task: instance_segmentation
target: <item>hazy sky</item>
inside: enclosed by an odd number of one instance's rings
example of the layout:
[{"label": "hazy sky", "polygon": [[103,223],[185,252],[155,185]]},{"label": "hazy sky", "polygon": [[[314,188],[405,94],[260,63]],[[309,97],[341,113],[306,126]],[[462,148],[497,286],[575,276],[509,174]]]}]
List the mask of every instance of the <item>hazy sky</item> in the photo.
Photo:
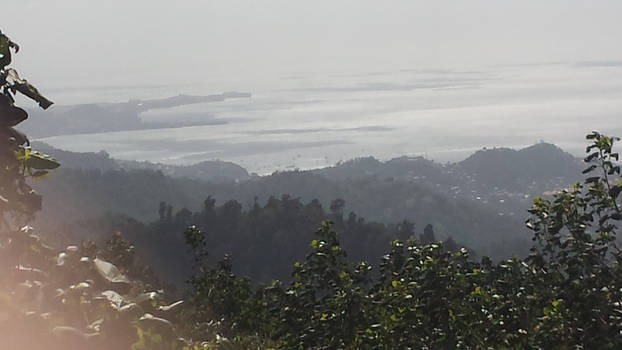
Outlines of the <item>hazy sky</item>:
[{"label": "hazy sky", "polygon": [[38,83],[58,86],[68,81],[93,85],[144,84],[191,81],[198,82],[216,76],[240,80],[305,72],[447,67],[554,61],[622,60],[622,46],[619,41],[622,30],[622,1],[573,1],[569,0],[507,1],[492,0],[486,1],[317,0],[309,1],[283,0],[121,0],[12,0],[4,3],[2,29],[24,48],[15,62],[22,73]]}]

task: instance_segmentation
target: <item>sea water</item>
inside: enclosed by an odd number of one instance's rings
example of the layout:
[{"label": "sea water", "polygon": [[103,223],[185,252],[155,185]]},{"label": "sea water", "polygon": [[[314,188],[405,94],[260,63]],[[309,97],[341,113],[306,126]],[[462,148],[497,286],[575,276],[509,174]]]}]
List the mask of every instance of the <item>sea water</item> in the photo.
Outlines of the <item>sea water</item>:
[{"label": "sea water", "polygon": [[609,62],[555,63],[488,67],[479,69],[433,70],[411,69],[348,73],[330,72],[300,73],[250,81],[228,81],[226,77],[217,81],[181,84],[103,86],[52,90],[53,99],[62,104],[101,102],[119,102],[135,99],[162,98],[180,94],[209,95],[231,90],[253,93],[251,97],[151,111],[140,116],[145,120],[170,121],[190,118],[194,122],[218,120],[214,125],[48,137],[40,140],[63,149],[84,152],[106,150],[112,157],[175,164],[187,164],[216,159],[235,162],[256,173],[265,174],[278,170],[315,168],[362,156],[372,156],[383,159],[401,156],[423,156],[442,162],[459,160],[484,147],[522,147],[542,140],[553,143],[580,156],[585,146],[584,135],[592,130],[622,135],[622,64]]}]

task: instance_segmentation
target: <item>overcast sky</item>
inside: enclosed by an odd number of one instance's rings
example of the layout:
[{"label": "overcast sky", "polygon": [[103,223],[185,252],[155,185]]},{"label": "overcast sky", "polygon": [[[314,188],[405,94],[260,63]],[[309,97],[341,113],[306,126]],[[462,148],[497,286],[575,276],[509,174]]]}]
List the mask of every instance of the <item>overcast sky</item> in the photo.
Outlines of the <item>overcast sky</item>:
[{"label": "overcast sky", "polygon": [[498,64],[557,61],[622,60],[622,46],[619,39],[622,32],[622,1],[581,1],[561,0],[515,1],[367,0],[212,0],[12,0],[3,4],[3,22],[0,28],[23,47],[14,65],[39,84],[60,84],[65,81],[90,81],[92,85],[125,84],[147,84],[188,81],[199,82],[215,75],[241,80],[262,76],[347,70],[373,71],[381,69],[471,67]]}]

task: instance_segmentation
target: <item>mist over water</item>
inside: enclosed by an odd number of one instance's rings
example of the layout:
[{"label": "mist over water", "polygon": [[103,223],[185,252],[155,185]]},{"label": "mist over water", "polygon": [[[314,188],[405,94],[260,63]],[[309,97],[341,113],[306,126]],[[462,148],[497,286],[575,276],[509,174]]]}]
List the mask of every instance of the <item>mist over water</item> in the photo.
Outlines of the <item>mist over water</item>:
[{"label": "mist over water", "polygon": [[405,70],[350,73],[303,73],[252,81],[221,81],[202,84],[143,86],[108,86],[78,89],[54,89],[50,94],[62,104],[101,102],[121,102],[136,98],[160,98],[183,94],[209,95],[232,90],[253,93],[252,97],[152,111],[140,115],[144,120],[163,121],[174,120],[197,121],[220,120],[223,124],[178,128],[61,136],[40,139],[56,147],[83,152],[104,150],[117,158],[177,164],[187,164],[216,159],[236,162],[253,172],[268,173],[276,170],[316,168],[357,157],[370,155],[382,159],[403,156],[424,156],[439,161],[456,161],[483,147],[522,147],[542,140],[553,143],[580,156],[584,149],[583,135],[594,129],[607,133],[622,135],[619,119],[622,114],[622,64],[615,62],[585,62],[502,66],[463,70]]}]

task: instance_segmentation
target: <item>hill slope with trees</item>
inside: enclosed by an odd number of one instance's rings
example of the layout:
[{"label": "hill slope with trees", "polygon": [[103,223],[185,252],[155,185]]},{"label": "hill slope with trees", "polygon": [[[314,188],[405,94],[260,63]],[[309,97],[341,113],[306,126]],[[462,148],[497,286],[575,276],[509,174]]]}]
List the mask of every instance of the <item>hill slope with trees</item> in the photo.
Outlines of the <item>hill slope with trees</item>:
[{"label": "hill slope with trees", "polygon": [[[205,200],[210,196],[220,205],[234,199],[245,211],[257,204],[265,206],[271,197],[279,198],[284,195],[309,203],[316,199],[327,209],[335,199],[342,199],[344,216],[353,213],[370,221],[391,225],[407,220],[421,229],[428,224],[432,224],[438,237],[444,239],[452,238],[484,254],[499,258],[528,252],[529,240],[526,230],[517,229],[525,218],[524,210],[533,198],[544,191],[565,188],[580,178],[580,161],[550,144],[540,144],[519,151],[499,150],[482,151],[462,162],[454,164],[440,164],[421,158],[398,158],[383,162],[372,158],[361,158],[319,170],[276,172],[271,175],[249,177],[244,169],[231,165],[218,162],[204,163],[196,166],[178,167],[113,160],[105,153],[81,154],[46,148],[47,152],[57,157],[65,165],[36,187],[45,197],[39,220],[54,231],[68,231],[64,227],[78,221],[97,218],[107,213],[124,215],[146,223],[158,220],[159,202],[165,202],[176,211],[186,208],[191,211],[201,211]],[[531,158],[543,170],[543,175],[536,175],[537,169],[527,166]],[[512,166],[521,164],[529,169],[519,172],[507,167],[508,161]],[[486,175],[487,170],[504,179],[502,184]],[[519,163],[506,154],[514,154],[523,160]],[[78,235],[70,239],[89,238]]]}]

